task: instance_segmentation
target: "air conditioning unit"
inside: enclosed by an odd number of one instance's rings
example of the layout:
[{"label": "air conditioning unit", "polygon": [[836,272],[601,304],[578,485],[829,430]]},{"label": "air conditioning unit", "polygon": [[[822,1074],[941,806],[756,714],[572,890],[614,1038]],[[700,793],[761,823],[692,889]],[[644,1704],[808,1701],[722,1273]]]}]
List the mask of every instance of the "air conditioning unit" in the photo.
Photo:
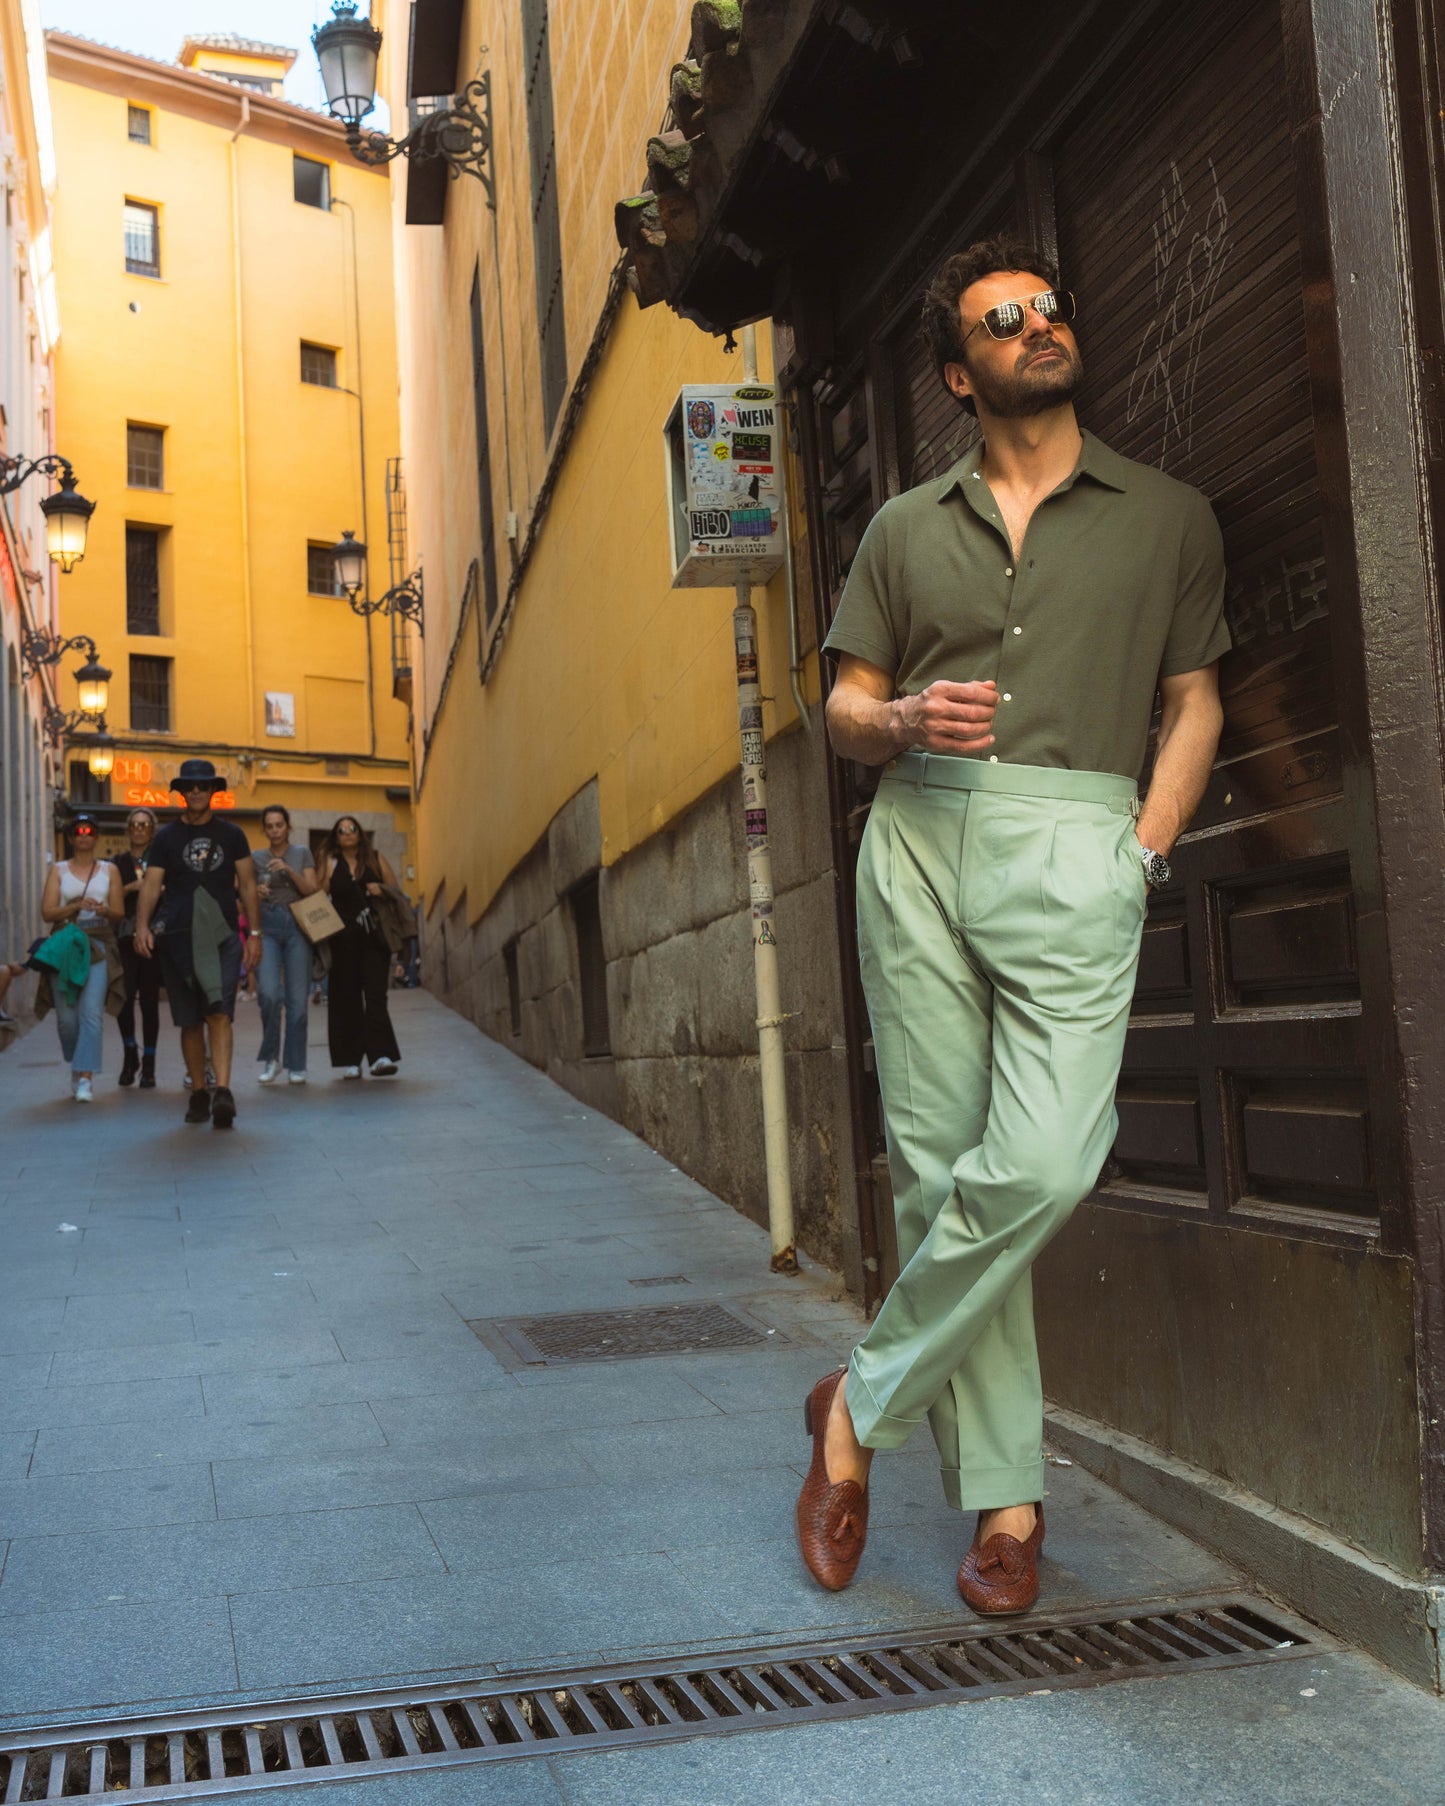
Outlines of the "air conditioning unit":
[{"label": "air conditioning unit", "polygon": [[673,588],[763,585],[781,568],[785,552],[783,508],[781,418],[774,388],[768,385],[685,385],[671,410],[664,428]]}]

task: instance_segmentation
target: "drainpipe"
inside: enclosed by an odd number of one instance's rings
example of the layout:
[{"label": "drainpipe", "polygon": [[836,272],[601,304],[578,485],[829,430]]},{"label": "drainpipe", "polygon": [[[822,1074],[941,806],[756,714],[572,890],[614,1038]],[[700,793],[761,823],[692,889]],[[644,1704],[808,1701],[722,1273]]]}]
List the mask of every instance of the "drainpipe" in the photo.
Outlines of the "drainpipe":
[{"label": "drainpipe", "polygon": [[[813,727],[801,689],[801,678],[803,667],[798,614],[793,541],[787,471],[787,447],[780,444],[778,474],[784,532],[786,607],[790,664],[789,669],[790,690],[799,721],[805,733],[812,734]],[[772,365],[777,368],[776,349]]]},{"label": "drainpipe", "polygon": [[[734,633],[755,980],[772,1271],[782,1273],[798,1273],[793,1217],[783,1035],[787,1014],[781,1009],[771,856],[768,836],[761,691],[758,680],[757,623],[749,583],[735,585]],[[743,328],[744,381],[750,385],[758,382],[756,332],[752,326]]]},{"label": "drainpipe", "polygon": [[247,681],[246,742],[251,746],[257,745],[253,604],[249,522],[249,494],[247,452],[241,221],[239,202],[238,139],[249,127],[251,109],[248,96],[243,92],[240,98],[241,111],[238,126],[230,137],[229,149],[233,235],[233,267],[240,502],[241,556],[244,615],[244,640]]}]

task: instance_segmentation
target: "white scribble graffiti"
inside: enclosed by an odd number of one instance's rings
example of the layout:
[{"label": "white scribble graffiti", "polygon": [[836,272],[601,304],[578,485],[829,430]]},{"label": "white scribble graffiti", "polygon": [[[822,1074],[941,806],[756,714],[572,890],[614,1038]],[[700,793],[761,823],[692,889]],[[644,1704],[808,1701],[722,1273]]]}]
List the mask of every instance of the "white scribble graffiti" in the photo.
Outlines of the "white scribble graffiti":
[{"label": "white scribble graffiti", "polygon": [[1159,211],[1153,226],[1154,252],[1155,312],[1143,338],[1129,388],[1127,418],[1131,424],[1156,397],[1161,404],[1163,435],[1158,454],[1163,461],[1174,444],[1187,456],[1192,438],[1192,405],[1206,322],[1231,252],[1228,208],[1211,158],[1208,167],[1212,195],[1201,222],[1198,207],[1187,198],[1178,163],[1172,160],[1161,188]]}]

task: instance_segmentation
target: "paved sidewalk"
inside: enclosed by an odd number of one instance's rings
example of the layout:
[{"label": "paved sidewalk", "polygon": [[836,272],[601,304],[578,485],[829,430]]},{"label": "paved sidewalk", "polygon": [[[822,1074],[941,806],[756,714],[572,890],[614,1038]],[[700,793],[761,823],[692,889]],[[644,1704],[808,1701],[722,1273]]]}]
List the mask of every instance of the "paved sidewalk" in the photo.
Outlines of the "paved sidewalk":
[{"label": "paved sidewalk", "polygon": [[[876,1464],[870,1549],[855,1587],[831,1596],[810,1584],[792,1547],[791,1510],[808,1456],[799,1409],[806,1386],[855,1340],[861,1319],[825,1272],[782,1280],[768,1273],[766,1236],[634,1138],[576,1101],[423,993],[398,996],[402,1078],[344,1086],[322,1067],[307,1088],[258,1090],[243,1059],[234,1133],[184,1127],[175,1037],[167,1033],[158,1091],[121,1093],[108,1074],[91,1109],[72,1104],[49,1022],[0,1054],[0,1725],[524,1670],[823,1631],[957,1622],[966,1616],[952,1584],[964,1526],[943,1507],[928,1437]],[[469,1802],[871,1800],[881,1776],[917,1801],[949,1798],[1108,1800],[1445,1801],[1441,1708],[1361,1657],[1297,1663],[631,1751],[330,1785],[329,1806]],[[1052,1467],[1045,1600],[1061,1608],[1234,1585],[1236,1574],[1075,1467]],[[727,1298],[774,1331],[748,1350],[510,1372],[466,1320]],[[1259,1762],[1287,1767],[1295,1786],[1260,1786]],[[248,1054],[260,1029],[243,1004],[238,1040]]]}]

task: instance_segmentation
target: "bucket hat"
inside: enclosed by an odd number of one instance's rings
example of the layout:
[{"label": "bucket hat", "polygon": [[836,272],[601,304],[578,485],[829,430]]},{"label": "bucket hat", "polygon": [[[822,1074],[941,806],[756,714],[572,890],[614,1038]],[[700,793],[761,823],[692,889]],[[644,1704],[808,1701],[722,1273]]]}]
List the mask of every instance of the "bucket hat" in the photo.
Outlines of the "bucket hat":
[{"label": "bucket hat", "polygon": [[217,773],[212,761],[201,758],[189,758],[183,761],[178,772],[171,782],[170,788],[174,792],[183,793],[183,786],[209,781],[212,795],[227,788],[228,780]]}]

